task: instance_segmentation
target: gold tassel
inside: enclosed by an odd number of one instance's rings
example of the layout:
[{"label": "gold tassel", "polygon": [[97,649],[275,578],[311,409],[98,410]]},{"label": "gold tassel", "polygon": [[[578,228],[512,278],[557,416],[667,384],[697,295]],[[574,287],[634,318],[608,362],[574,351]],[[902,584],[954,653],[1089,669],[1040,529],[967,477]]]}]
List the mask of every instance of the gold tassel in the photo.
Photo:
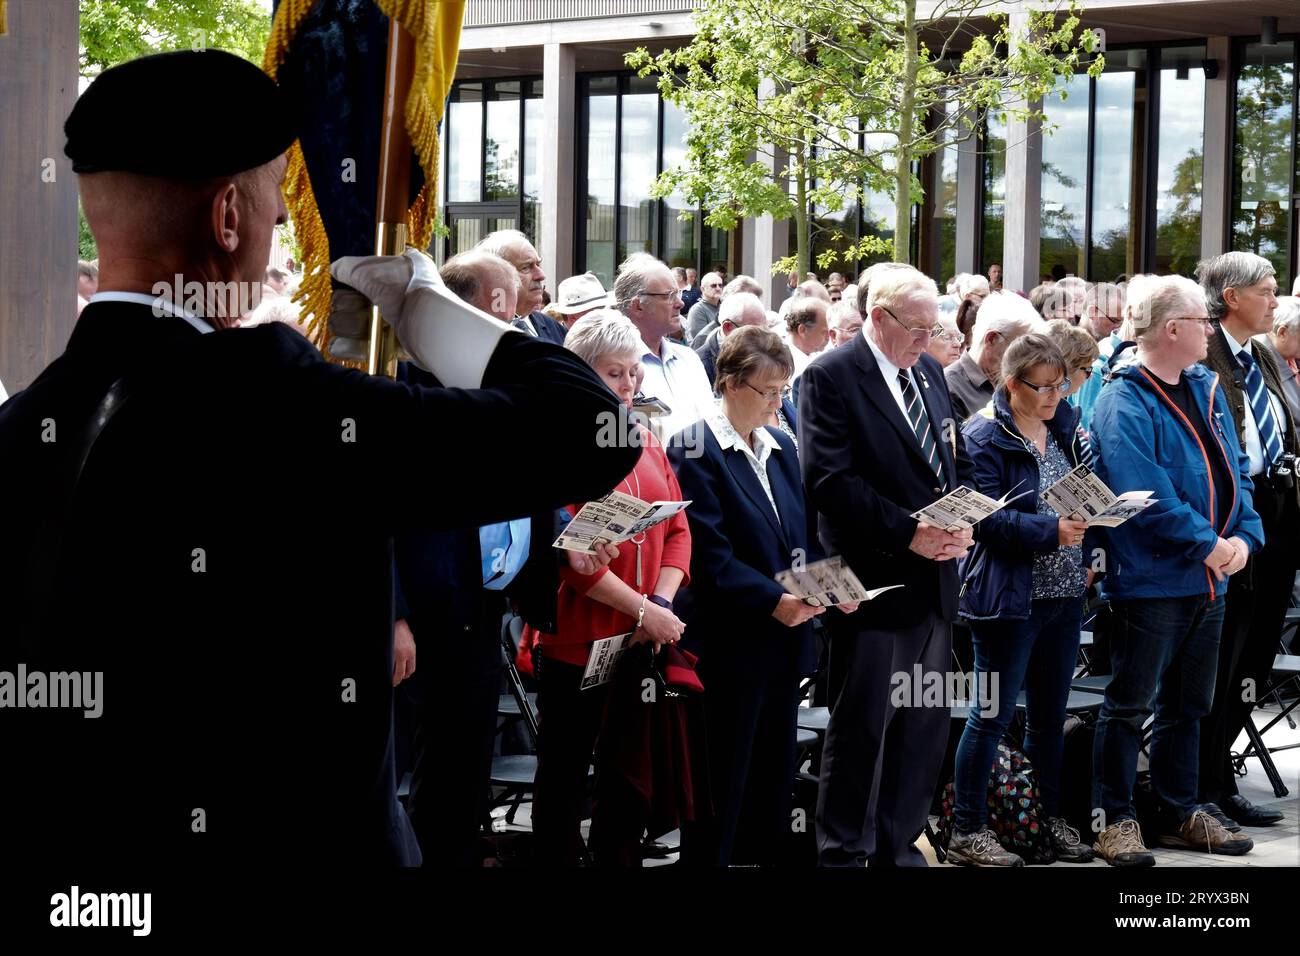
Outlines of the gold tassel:
[{"label": "gold tassel", "polygon": [[7,0],[0,0],[0,36],[3,36],[7,34]]},{"label": "gold tassel", "polygon": [[[438,126],[455,71],[465,0],[374,0],[381,11],[402,25],[413,37],[415,56],[411,89],[403,114],[412,146],[424,174],[424,184],[407,213],[408,245],[423,250],[431,243],[437,208],[436,197],[439,151]],[[327,236],[311,186],[300,143],[295,142],[288,152],[288,164],[283,192],[301,250],[303,279],[293,300],[301,306],[310,338],[326,355],[329,337],[328,320],[332,299],[329,270],[331,258]],[[275,79],[301,24],[314,5],[316,0],[282,0],[276,11],[263,60],[263,70]]]}]

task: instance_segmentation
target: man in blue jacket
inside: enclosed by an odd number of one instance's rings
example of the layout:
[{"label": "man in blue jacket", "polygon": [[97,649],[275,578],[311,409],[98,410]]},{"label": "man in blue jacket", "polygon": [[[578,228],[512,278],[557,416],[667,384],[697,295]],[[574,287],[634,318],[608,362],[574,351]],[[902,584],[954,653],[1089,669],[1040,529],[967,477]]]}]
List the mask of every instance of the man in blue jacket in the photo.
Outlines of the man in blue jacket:
[{"label": "man in blue jacket", "polygon": [[1114,492],[1151,491],[1156,503],[1106,535],[1103,593],[1113,606],[1112,678],[1099,716],[1094,745],[1094,806],[1102,811],[1096,850],[1112,866],[1150,866],[1156,862],[1142,840],[1132,800],[1143,727],[1154,707],[1155,719],[1150,751],[1153,788],[1170,821],[1159,836],[1159,845],[1240,856],[1254,846],[1243,833],[1230,833],[1198,802],[1199,722],[1212,704],[1227,581],[1262,544],[1261,522],[1253,509],[1247,457],[1240,451],[1230,411],[1216,374],[1196,363],[1205,357],[1210,326],[1203,290],[1189,279],[1175,276],[1157,279],[1137,323],[1137,364],[1121,369],[1097,401],[1092,427],[1095,472]]}]

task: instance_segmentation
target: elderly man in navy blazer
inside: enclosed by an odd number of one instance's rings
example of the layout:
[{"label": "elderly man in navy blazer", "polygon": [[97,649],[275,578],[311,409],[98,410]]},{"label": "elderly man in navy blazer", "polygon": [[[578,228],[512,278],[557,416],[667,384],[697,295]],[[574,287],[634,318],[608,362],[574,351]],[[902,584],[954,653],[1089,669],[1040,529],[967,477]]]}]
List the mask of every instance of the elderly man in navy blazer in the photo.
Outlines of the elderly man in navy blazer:
[{"label": "elderly man in navy blazer", "polygon": [[859,309],[867,319],[862,333],[844,347],[819,356],[803,373],[799,432],[804,483],[825,552],[842,555],[867,588],[901,585],[851,614],[828,616],[831,714],[824,747],[816,821],[821,866],[925,866],[923,857],[913,844],[923,830],[948,737],[948,707],[893,706],[890,695],[896,674],[947,672],[958,589],[955,561],[973,542],[969,531],[955,535],[920,523],[909,515],[970,480],[972,468],[961,441],[941,366],[925,352],[939,315],[935,283],[909,266],[883,272],[860,292]]}]

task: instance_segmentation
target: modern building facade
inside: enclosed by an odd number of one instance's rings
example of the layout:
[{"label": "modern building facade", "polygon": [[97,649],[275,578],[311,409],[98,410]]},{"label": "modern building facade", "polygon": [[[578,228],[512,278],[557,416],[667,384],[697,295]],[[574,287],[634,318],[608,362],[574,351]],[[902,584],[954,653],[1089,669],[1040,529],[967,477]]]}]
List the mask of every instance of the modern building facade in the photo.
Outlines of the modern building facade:
[{"label": "modern building facade", "polygon": [[[913,209],[912,261],[937,280],[1002,263],[1007,287],[1027,289],[1052,272],[1105,281],[1143,271],[1190,273],[1199,257],[1232,249],[1252,250],[1275,262],[1280,282],[1289,292],[1300,248],[1300,167],[1297,163],[1297,56],[1300,51],[1300,2],[1291,0],[1090,0],[1082,21],[1103,35],[1106,70],[1097,80],[1078,74],[1044,105],[1050,136],[1033,123],[1003,123],[993,116],[975,139],[947,146],[919,166],[927,198]],[[654,79],[640,79],[624,66],[624,54],[643,45],[654,52],[691,41],[692,0],[470,0],[444,133],[444,220],[451,229],[439,252],[452,255],[495,228],[519,227],[535,240],[552,283],[589,269],[609,282],[619,261],[634,251],[649,251],[671,264],[755,275],[778,296],[786,280],[770,275],[771,264],[793,249],[790,223],[748,219],[729,232],[712,228],[681,198],[651,199],[648,188],[658,173],[681,160],[686,124],[679,110],[660,98]],[[814,209],[813,254],[829,249],[836,236],[893,235],[893,197],[878,195],[835,212]],[[868,262],[840,263],[833,268],[854,273]],[[1019,18],[1020,3],[1007,3],[1007,12]]]}]

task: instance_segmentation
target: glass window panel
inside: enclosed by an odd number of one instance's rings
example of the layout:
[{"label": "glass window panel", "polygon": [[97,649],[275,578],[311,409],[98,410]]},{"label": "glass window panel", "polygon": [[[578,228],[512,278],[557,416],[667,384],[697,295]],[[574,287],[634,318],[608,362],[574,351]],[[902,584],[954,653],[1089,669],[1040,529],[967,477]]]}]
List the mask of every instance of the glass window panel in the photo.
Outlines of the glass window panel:
[{"label": "glass window panel", "polygon": [[1295,94],[1294,43],[1289,41],[1267,46],[1256,43],[1246,45],[1238,79],[1235,119],[1233,230],[1233,248],[1254,253],[1270,260],[1276,269],[1279,287],[1290,288],[1288,220],[1295,174],[1291,166],[1295,132],[1292,127],[1292,101]]},{"label": "glass window panel", "polygon": [[[1056,90],[1044,100],[1043,109],[1046,118],[1042,143],[1040,270],[1045,273],[1084,275],[1084,241],[1088,132],[1089,76],[1079,74],[1057,86],[1064,89],[1067,99],[1062,103]],[[1048,126],[1055,127],[1049,136]]]},{"label": "glass window panel", "polygon": [[[679,193],[674,193],[665,199],[665,211],[663,260],[670,266],[696,267],[698,256],[695,238],[696,209]],[[669,169],[682,164],[685,160],[688,125],[684,113],[673,103],[665,101],[663,105],[663,168]]]},{"label": "glass window panel", "polygon": [[704,251],[704,260],[703,265],[706,271],[717,271],[725,280],[729,279],[728,267],[729,257],[730,233],[724,230],[708,226],[704,226],[702,232]]},{"label": "glass window panel", "polygon": [[588,90],[591,95],[600,95],[613,94],[617,93],[617,79],[614,77],[593,77],[588,79]]},{"label": "glass window panel", "polygon": [[485,144],[485,199],[490,200],[506,200],[517,199],[519,195],[520,154],[520,102],[516,94],[507,99],[492,100],[487,103],[487,138]]},{"label": "glass window panel", "polygon": [[481,200],[482,165],[481,157],[483,106],[479,101],[458,101],[450,104],[448,147],[448,202],[477,202]]},{"label": "glass window panel", "polygon": [[[1192,276],[1201,253],[1201,221],[1205,79],[1200,64],[1207,54],[1204,46],[1167,49],[1161,51],[1159,136],[1156,193],[1156,233],[1153,270],[1160,274],[1172,273]],[[1182,64],[1187,64],[1185,76]]]},{"label": "glass window panel", "polygon": [[[862,236],[874,235],[884,239],[892,240],[895,232],[895,205],[893,192],[883,193],[869,193],[863,196],[862,224],[861,231]],[[890,134],[877,133],[864,135],[865,147],[868,152],[888,147],[895,142],[895,137]],[[855,273],[877,262],[888,261],[893,257],[887,253],[881,253],[866,258],[837,271],[851,271]],[[895,164],[892,158],[886,157],[883,163],[886,169],[893,169]]]},{"label": "glass window panel", "polygon": [[620,229],[618,256],[620,262],[633,252],[656,252],[656,210],[648,192],[657,175],[658,109],[658,95],[651,93],[622,96],[622,114],[620,136]]},{"label": "glass window panel", "polygon": [[[944,144],[935,159],[937,181],[934,202],[934,224],[938,241],[938,254],[934,266],[935,274],[931,276],[943,288],[943,283],[955,274],[955,252],[959,147],[954,144],[963,131],[959,124],[945,128],[941,139]],[[946,122],[955,123],[956,105],[950,102],[945,105]],[[968,143],[964,148],[972,148]],[[1000,253],[996,261],[1001,260]]]},{"label": "glass window panel", "polygon": [[627,78],[625,93],[632,94],[658,94],[658,78],[654,76],[642,77],[636,76],[632,76]]},{"label": "glass window panel", "polygon": [[541,226],[542,150],[541,142],[543,133],[543,102],[539,99],[529,99],[524,102],[524,128],[523,173],[524,231],[536,247]]},{"label": "glass window panel", "polygon": [[[615,265],[615,213],[616,97],[610,93],[588,97],[587,174],[587,187],[585,241],[585,267],[599,276],[605,288],[612,288]],[[598,81],[592,81],[593,88]]]},{"label": "glass window panel", "polygon": [[451,255],[455,255],[472,249],[481,239],[481,219],[477,216],[462,218],[453,216],[451,225],[452,235],[452,244]]},{"label": "glass window panel", "polygon": [[987,116],[983,146],[983,193],[981,257],[985,265],[1003,261],[1006,184],[1006,146],[1007,124],[1001,115],[990,112]]},{"label": "glass window panel", "polygon": [[[860,189],[853,186],[845,186],[840,192],[840,200],[837,208],[830,204],[813,204],[810,225],[810,269],[823,278],[833,271],[855,271],[856,261],[849,258],[847,248],[857,242],[860,214]],[[857,138],[857,133],[837,132],[834,139],[842,145]],[[821,257],[827,255],[834,256],[825,267],[820,262]]]},{"label": "glass window panel", "polygon": [[1128,71],[1103,73],[1097,80],[1094,121],[1091,256],[1087,278],[1093,281],[1113,281],[1136,271],[1133,256],[1137,248],[1137,228],[1141,220],[1132,213],[1139,207],[1133,199],[1140,195],[1135,180],[1133,153],[1136,73]]}]

